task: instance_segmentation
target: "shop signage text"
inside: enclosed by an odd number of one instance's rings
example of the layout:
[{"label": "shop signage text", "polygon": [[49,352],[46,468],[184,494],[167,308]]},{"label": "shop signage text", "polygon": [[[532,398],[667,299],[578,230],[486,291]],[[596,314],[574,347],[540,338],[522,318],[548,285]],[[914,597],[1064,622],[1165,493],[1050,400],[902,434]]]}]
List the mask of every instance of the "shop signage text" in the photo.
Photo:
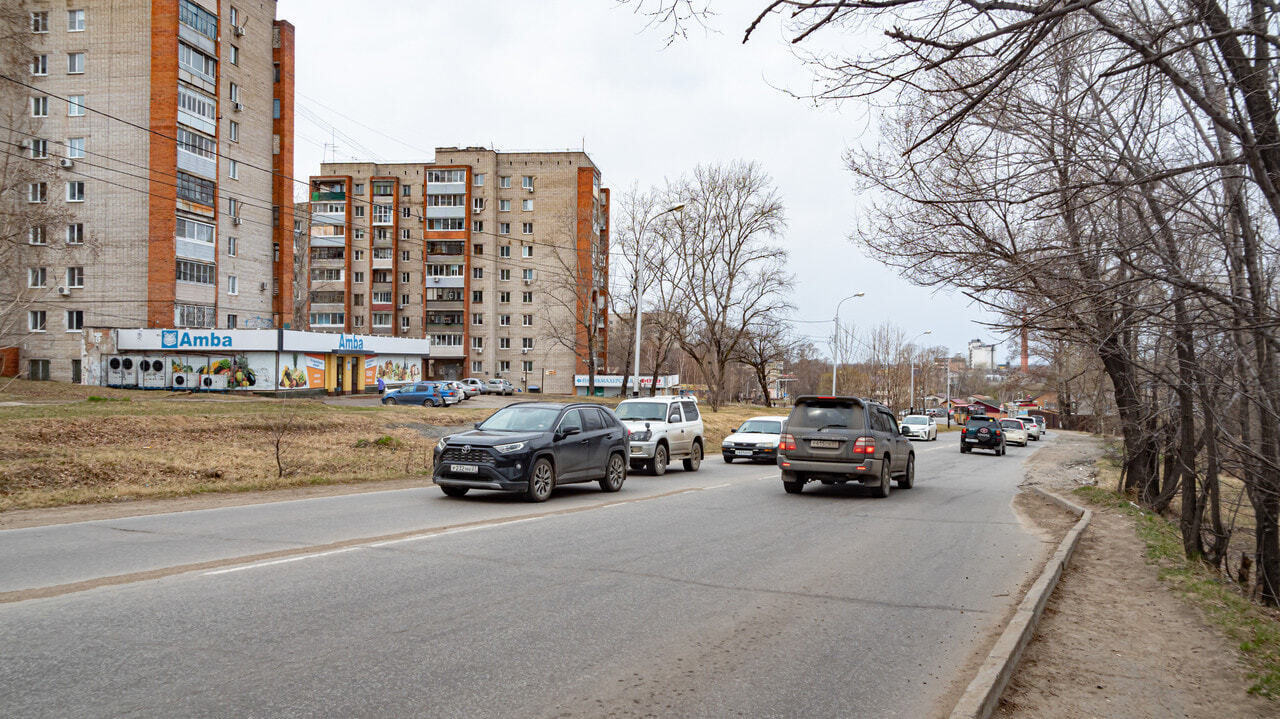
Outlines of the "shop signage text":
[{"label": "shop signage text", "polygon": [[344,335],[340,335],[338,346],[338,350],[364,350],[364,343],[361,338],[353,336]]},{"label": "shop signage text", "polygon": [[233,342],[231,335],[227,334],[219,334],[215,332],[201,333],[193,333],[189,331],[171,330],[163,330],[161,334],[161,348],[166,349],[191,348],[232,348]]}]

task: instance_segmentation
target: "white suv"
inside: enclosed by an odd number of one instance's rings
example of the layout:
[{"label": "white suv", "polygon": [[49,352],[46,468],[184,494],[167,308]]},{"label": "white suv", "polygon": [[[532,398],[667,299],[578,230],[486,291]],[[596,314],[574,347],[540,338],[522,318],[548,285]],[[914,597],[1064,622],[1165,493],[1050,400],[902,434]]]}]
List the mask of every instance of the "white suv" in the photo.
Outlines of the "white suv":
[{"label": "white suv", "polygon": [[656,396],[648,398],[635,398],[624,400],[614,410],[616,416],[624,422],[630,433],[630,457],[632,467],[638,469],[642,467],[655,476],[664,474],[669,462],[677,459],[682,460],[685,471],[697,471],[704,455],[704,428],[695,397]]}]

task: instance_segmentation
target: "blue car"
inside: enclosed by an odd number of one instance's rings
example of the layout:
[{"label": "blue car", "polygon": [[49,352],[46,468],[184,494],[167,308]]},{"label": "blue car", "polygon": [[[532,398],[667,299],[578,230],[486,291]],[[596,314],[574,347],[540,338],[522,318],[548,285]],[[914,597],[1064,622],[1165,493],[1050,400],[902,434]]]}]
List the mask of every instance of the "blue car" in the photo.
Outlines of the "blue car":
[{"label": "blue car", "polygon": [[438,407],[446,404],[446,398],[440,384],[436,382],[419,382],[398,388],[387,393],[382,399],[382,405],[408,404]]}]

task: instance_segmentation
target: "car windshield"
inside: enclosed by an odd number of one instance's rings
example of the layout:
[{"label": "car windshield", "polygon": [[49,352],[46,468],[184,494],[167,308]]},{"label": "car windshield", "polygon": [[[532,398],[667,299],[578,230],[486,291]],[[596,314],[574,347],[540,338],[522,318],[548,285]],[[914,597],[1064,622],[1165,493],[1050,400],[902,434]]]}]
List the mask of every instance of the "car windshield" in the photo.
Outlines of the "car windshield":
[{"label": "car windshield", "polygon": [[928,418],[920,416],[908,416],[903,421],[904,424],[913,425],[928,425]]},{"label": "car windshield", "polygon": [[1024,429],[1024,425],[1020,421],[1016,420],[1010,420],[1006,419],[1001,421],[1001,426],[1006,428],[1017,429]]},{"label": "car windshield", "polygon": [[788,428],[816,430],[834,428],[865,429],[863,409],[850,402],[834,401],[801,404],[794,408],[788,420]]},{"label": "car windshield", "polygon": [[530,407],[512,406],[501,409],[481,424],[479,428],[483,430],[512,431],[550,431],[560,411],[558,408],[544,407]]},{"label": "car windshield", "polygon": [[978,419],[970,419],[966,424],[966,428],[978,428],[989,427],[995,424],[993,420],[985,417]]},{"label": "car windshield", "polygon": [[659,402],[622,402],[613,410],[619,419],[634,421],[653,421],[662,422],[666,420],[666,415],[667,404]]},{"label": "car windshield", "polygon": [[781,434],[781,422],[761,420],[751,420],[746,422],[738,428],[737,432],[744,433]]}]

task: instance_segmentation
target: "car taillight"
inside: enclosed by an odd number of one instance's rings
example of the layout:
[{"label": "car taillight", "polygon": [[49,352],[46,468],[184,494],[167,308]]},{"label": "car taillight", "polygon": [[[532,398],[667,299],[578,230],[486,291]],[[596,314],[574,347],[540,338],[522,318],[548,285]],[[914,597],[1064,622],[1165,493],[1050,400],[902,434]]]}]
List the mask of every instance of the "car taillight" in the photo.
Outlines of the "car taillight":
[{"label": "car taillight", "polygon": [[960,432],[961,430],[962,437],[964,436],[966,432],[966,428],[961,428]]},{"label": "car taillight", "polygon": [[863,454],[867,455],[874,454],[875,450],[874,438],[866,437],[860,437],[855,442],[852,451],[855,454]]},{"label": "car taillight", "polygon": [[794,436],[790,434],[784,434],[780,436],[779,446],[779,450],[782,451],[796,450],[796,442]]},{"label": "car taillight", "polygon": [[999,436],[1001,435],[1001,431],[997,429],[998,430],[994,430],[994,432],[995,436]]}]

